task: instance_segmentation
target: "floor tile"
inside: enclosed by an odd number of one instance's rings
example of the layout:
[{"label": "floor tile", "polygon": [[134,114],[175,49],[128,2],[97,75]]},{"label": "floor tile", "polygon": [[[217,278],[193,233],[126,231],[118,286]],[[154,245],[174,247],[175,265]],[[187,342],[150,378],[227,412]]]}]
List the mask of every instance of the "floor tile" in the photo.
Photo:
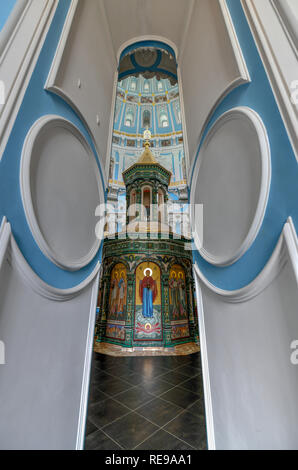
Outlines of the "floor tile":
[{"label": "floor tile", "polygon": [[109,379],[107,379],[97,382],[97,388],[105,393],[110,396],[113,396],[131,388],[131,384],[129,384],[119,379],[117,379],[113,377],[109,377]]},{"label": "floor tile", "polygon": [[176,405],[165,401],[159,398],[155,398],[155,399],[151,401],[137,410],[138,414],[140,414],[151,421],[155,424],[161,427],[168,423],[168,422],[176,417],[184,409]]},{"label": "floor tile", "polygon": [[182,387],[181,388],[189,390],[201,396],[202,396],[203,392],[203,385],[201,376],[196,376],[184,382],[180,385]]},{"label": "floor tile", "polygon": [[86,422],[85,435],[87,436],[95,431],[99,430],[98,429],[96,425],[95,427],[95,423],[94,425],[88,418]]},{"label": "floor tile", "polygon": [[176,371],[178,370],[174,370],[162,376],[162,379],[168,382],[174,384],[172,385],[177,385],[186,380],[187,380],[187,377],[184,375],[178,372]]},{"label": "floor tile", "polygon": [[192,413],[197,416],[201,416],[204,417],[205,415],[205,409],[203,396],[201,399],[197,400],[194,404],[189,407],[188,411],[191,413]]},{"label": "floor tile", "polygon": [[174,357],[166,356],[161,356],[159,357],[158,358],[158,364],[159,366],[170,370],[178,366]]},{"label": "floor tile", "polygon": [[116,364],[117,359],[116,357],[108,356],[104,354],[95,353],[94,358],[95,361],[100,363],[106,367]]},{"label": "floor tile", "polygon": [[112,399],[109,399],[89,407],[89,412],[88,416],[89,420],[99,428],[101,428],[111,423],[117,419],[117,418],[121,417],[126,414],[130,411],[128,409]]},{"label": "floor tile", "polygon": [[[132,357],[134,356],[116,357],[94,352],[93,358],[90,382],[88,413],[86,428],[85,449],[108,450],[117,450],[124,448],[131,450],[137,446],[141,449],[156,450],[189,450],[193,446],[197,448],[206,448],[205,417],[203,395],[203,387],[201,373],[201,358],[199,353],[186,356]],[[136,412],[128,410],[136,408]]]},{"label": "floor tile", "polygon": [[178,364],[180,365],[184,365],[188,364],[191,360],[190,356],[189,355],[187,356],[177,356],[176,359]]},{"label": "floor tile", "polygon": [[176,387],[161,395],[161,398],[175,404],[180,407],[185,409],[191,406],[198,399],[198,395],[194,393],[193,392],[179,387]]},{"label": "floor tile", "polygon": [[137,373],[130,373],[124,377],[122,377],[122,380],[131,384],[132,385],[138,385],[144,380],[142,375]]},{"label": "floor tile", "polygon": [[131,370],[127,365],[123,364],[114,365],[108,369],[107,370],[108,373],[114,376],[119,377],[124,377],[131,373]]},{"label": "floor tile", "polygon": [[118,445],[100,430],[97,431],[87,436],[85,443],[84,450],[121,450],[121,447]]},{"label": "floor tile", "polygon": [[142,387],[137,386],[137,387],[131,389],[116,396],[115,399],[132,410],[134,410],[140,406],[152,400],[155,397],[151,394],[150,394]]},{"label": "floor tile", "polygon": [[192,446],[197,450],[202,450],[207,448],[206,439],[206,434],[205,419],[195,416],[191,412],[185,411],[176,418],[166,426],[163,430],[171,432],[170,433],[186,442]]},{"label": "floor tile", "polygon": [[136,367],[132,367],[130,372],[134,372],[139,374],[143,376],[145,378],[143,379],[152,380],[154,376],[155,377],[164,374],[168,372],[168,369],[165,368],[158,365],[154,365],[153,363],[147,362],[145,363],[140,364]]},{"label": "floor tile", "polygon": [[146,389],[147,392],[152,394],[156,396],[158,396],[169,390],[175,386],[175,385],[172,384],[163,380],[161,379],[163,378],[155,378],[154,380],[146,381],[148,380],[144,381],[141,382],[141,386]]},{"label": "floor tile", "polygon": [[109,436],[126,449],[131,450],[149,437],[153,433],[158,430],[158,427],[151,423],[147,420],[136,413],[132,411],[129,415],[125,416],[118,421],[109,425],[104,428],[105,432]]},{"label": "floor tile", "polygon": [[103,380],[105,380],[111,377],[108,373],[105,372],[101,369],[97,369],[93,371],[91,375],[91,383],[95,383],[95,384]]},{"label": "floor tile", "polygon": [[150,437],[144,442],[137,447],[136,450],[193,450],[193,448],[180,440],[171,435],[163,430],[157,431],[157,433]]},{"label": "floor tile", "polygon": [[188,365],[192,367],[194,367],[201,370],[202,367],[201,362],[201,357],[199,353],[195,354],[193,354],[189,356],[189,360]]},{"label": "floor tile", "polygon": [[89,396],[89,402],[88,400],[89,407],[95,404],[107,399],[109,397],[99,389],[96,387],[92,386],[90,387]]},{"label": "floor tile", "polygon": [[198,375],[198,369],[188,365],[189,364],[181,366],[177,369],[176,368],[176,372],[181,373],[181,374],[186,376],[191,377]]}]

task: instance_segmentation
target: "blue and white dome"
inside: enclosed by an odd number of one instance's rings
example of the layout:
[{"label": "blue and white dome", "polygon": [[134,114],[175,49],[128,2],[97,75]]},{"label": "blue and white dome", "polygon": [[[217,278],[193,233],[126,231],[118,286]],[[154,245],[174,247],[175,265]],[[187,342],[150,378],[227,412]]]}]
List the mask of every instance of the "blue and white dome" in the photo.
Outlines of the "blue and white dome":
[{"label": "blue and white dome", "polygon": [[124,188],[122,172],[136,161],[141,155],[143,148],[143,131],[148,128],[152,135],[152,145],[156,159],[167,169],[172,173],[170,188],[175,189],[186,187],[186,177],[181,114],[178,84],[172,85],[169,79],[165,78],[158,79],[154,77],[149,79],[139,74],[139,77],[131,76],[119,81],[117,91],[114,119],[114,126],[110,175],[110,186]]}]

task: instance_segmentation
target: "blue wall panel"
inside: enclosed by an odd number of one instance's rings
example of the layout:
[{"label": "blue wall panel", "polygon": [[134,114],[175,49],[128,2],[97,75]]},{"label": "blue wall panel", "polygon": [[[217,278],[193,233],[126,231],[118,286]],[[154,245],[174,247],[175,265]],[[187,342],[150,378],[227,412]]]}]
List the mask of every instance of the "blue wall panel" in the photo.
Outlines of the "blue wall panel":
[{"label": "blue wall panel", "polygon": [[7,20],[17,0],[1,0],[0,11],[0,31],[1,31]]},{"label": "blue wall panel", "polygon": [[237,106],[248,106],[255,110],[261,117],[267,129],[271,148],[272,178],[271,187],[267,209],[262,227],[255,241],[249,250],[239,261],[228,267],[216,267],[209,264],[195,251],[194,257],[203,273],[214,285],[227,290],[233,290],[243,287],[253,280],[262,270],[272,254],[287,218],[292,215],[294,223],[298,229],[298,166],[282,119],[280,114],[267,76],[241,5],[240,0],[227,0],[228,5],[246,62],[252,79],[252,83],[241,86],[230,93],[217,108],[211,118],[204,133],[196,158],[207,133],[216,120],[226,111]]},{"label": "blue wall panel", "polygon": [[[11,224],[13,233],[23,254],[36,273],[45,281],[54,286],[61,288],[68,288],[78,284],[87,277],[94,268],[100,256],[100,249],[94,260],[86,267],[76,272],[69,272],[59,268],[47,259],[36,245],[26,220],[22,204],[19,181],[20,160],[24,141],[29,130],[36,120],[47,114],[57,114],[69,120],[80,129],[92,148],[102,175],[98,157],[90,136],[80,119],[70,106],[59,97],[44,90],[44,86],[50,69],[70,4],[70,0],[64,0],[59,2],[54,18],[31,79],[0,164],[0,221],[5,215]],[[94,217],[94,227],[97,221]]]}]

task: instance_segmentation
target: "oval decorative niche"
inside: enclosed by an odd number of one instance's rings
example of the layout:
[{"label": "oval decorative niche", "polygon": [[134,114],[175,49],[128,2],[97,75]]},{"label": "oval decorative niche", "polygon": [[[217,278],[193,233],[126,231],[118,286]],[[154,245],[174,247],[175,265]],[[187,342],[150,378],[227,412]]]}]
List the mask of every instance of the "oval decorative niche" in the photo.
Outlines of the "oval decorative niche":
[{"label": "oval decorative niche", "polygon": [[246,107],[238,107],[230,110],[223,114],[215,123],[207,135],[200,151],[194,173],[191,194],[191,204],[203,204],[204,215],[203,222],[203,240],[197,248],[203,258],[212,265],[223,266],[230,265],[236,261],[249,249],[256,237],[262,223],[268,199],[271,177],[271,166],[269,141],[265,127],[259,115],[251,109]]},{"label": "oval decorative niche", "polygon": [[99,170],[93,152],[81,132],[70,122],[58,116],[52,115],[47,115],[36,121],[28,133],[23,147],[20,174],[20,183],[22,199],[26,217],[34,238],[41,251],[54,263],[60,267],[69,270],[77,270],[87,265],[95,257],[100,245],[100,240],[95,237],[95,210],[98,204],[105,201]]}]

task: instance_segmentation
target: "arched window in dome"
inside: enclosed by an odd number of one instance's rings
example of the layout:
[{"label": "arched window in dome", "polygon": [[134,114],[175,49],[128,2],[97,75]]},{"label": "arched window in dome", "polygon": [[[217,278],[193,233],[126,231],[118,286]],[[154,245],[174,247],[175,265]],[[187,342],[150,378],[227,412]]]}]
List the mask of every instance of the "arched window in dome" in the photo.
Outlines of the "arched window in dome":
[{"label": "arched window in dome", "polygon": [[163,84],[161,80],[159,81],[158,82],[157,87],[158,91],[163,91]]},{"label": "arched window in dome", "polygon": [[166,222],[166,217],[165,200],[165,196],[164,192],[160,189],[158,191],[158,220],[159,224],[165,224]]},{"label": "arched window in dome", "polygon": [[125,126],[128,127],[132,127],[134,122],[134,113],[132,109],[130,108],[127,109],[125,116]]},{"label": "arched window in dome", "polygon": [[145,80],[144,85],[144,90],[145,92],[149,92],[150,90],[150,88],[148,80]]},{"label": "arched window in dome", "polygon": [[130,90],[132,91],[136,91],[137,86],[136,84],[136,80],[137,79],[133,78],[131,80],[130,86]]},{"label": "arched window in dome", "polygon": [[152,199],[151,188],[149,187],[143,187],[142,190],[142,220],[145,221],[150,221],[151,215],[151,209]]},{"label": "arched window in dome", "polygon": [[115,111],[114,120],[115,124],[118,120],[120,112],[121,105],[121,101],[117,98],[115,106]]},{"label": "arched window in dome", "polygon": [[144,128],[148,127],[149,129],[151,126],[151,114],[150,110],[146,109],[143,111],[142,118],[142,127]]},{"label": "arched window in dome", "polygon": [[119,172],[119,165],[120,161],[119,157],[119,153],[120,152],[116,151],[115,155],[115,159],[114,176],[114,180],[116,181],[118,180]]},{"label": "arched window in dome", "polygon": [[177,123],[181,124],[181,112],[179,100],[178,99],[175,103],[175,112]]},{"label": "arched window in dome", "polygon": [[169,122],[167,112],[164,110],[163,110],[160,115],[160,119],[161,127],[163,127],[164,128],[169,126]]}]

